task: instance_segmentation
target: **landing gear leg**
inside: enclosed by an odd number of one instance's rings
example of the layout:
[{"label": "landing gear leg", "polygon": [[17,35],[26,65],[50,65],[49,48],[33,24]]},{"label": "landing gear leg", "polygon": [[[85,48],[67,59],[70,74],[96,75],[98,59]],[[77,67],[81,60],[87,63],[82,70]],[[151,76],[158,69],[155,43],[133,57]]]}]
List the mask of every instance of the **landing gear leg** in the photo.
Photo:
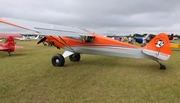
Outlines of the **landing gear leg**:
[{"label": "landing gear leg", "polygon": [[160,65],[160,70],[166,70],[166,66],[161,63],[158,61],[157,61]]},{"label": "landing gear leg", "polygon": [[7,51],[9,55],[10,57],[11,55],[11,54],[9,50]]},{"label": "landing gear leg", "polygon": [[76,53],[69,56],[70,61],[71,61],[75,62],[80,60],[80,54],[78,53]]}]

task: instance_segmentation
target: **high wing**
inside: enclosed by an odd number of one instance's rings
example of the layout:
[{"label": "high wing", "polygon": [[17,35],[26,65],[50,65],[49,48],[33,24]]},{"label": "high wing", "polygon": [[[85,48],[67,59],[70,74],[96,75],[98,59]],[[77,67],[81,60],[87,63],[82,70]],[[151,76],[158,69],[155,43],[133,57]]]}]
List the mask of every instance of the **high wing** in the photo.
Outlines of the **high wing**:
[{"label": "high wing", "polygon": [[36,32],[44,35],[50,35],[54,36],[52,35],[59,36],[76,36],[80,35],[89,36],[93,36],[90,34],[86,31],[82,29],[78,28],[71,26],[73,27],[63,26],[57,25],[45,23],[36,22],[32,21],[18,19],[8,18],[0,18],[0,22],[5,24],[17,27],[23,29]]},{"label": "high wing", "polygon": [[[61,36],[68,36],[73,37],[73,36],[77,37],[77,36],[81,38],[81,42],[86,42],[88,43],[93,42],[93,37],[94,39],[96,34],[90,32],[86,30],[81,28],[64,26],[57,25],[44,23],[36,22],[25,20],[16,19],[10,18],[0,18],[0,22],[6,24],[17,27],[23,29],[36,32],[37,33],[42,34],[47,36],[43,38],[36,44],[38,44],[45,41],[49,35],[48,41],[49,39],[53,39],[53,41],[58,42],[58,44],[62,45],[68,48],[69,51],[71,51],[71,53],[67,52],[64,52],[64,55],[65,57],[75,53],[75,52],[69,45]],[[57,47],[53,42],[51,43],[59,49],[58,45]],[[58,36],[58,38],[52,37],[54,36]]]}]

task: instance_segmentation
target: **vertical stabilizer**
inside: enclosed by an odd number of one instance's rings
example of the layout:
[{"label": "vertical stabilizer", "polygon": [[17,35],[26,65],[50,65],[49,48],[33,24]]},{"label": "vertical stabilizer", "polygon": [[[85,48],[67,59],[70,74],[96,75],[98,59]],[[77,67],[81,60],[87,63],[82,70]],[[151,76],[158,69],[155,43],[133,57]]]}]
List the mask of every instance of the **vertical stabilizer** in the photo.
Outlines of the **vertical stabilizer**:
[{"label": "vertical stabilizer", "polygon": [[167,34],[163,33],[161,33],[159,34],[148,43],[147,44],[143,49],[142,52],[146,54],[154,57],[160,60],[168,60],[170,56],[172,53],[171,54],[170,42],[168,37]]},{"label": "vertical stabilizer", "polygon": [[7,48],[9,48],[9,51],[12,52],[14,51],[15,45],[14,38],[11,36],[9,36],[5,42],[6,43],[4,43]]}]

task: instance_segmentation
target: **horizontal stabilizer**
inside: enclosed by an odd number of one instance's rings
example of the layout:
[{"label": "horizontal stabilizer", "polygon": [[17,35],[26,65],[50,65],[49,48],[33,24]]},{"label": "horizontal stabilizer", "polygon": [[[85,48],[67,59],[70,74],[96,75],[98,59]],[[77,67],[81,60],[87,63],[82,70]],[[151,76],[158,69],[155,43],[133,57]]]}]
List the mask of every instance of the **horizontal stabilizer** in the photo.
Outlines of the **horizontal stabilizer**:
[{"label": "horizontal stabilizer", "polygon": [[19,49],[23,48],[23,46],[15,46],[15,49]]}]

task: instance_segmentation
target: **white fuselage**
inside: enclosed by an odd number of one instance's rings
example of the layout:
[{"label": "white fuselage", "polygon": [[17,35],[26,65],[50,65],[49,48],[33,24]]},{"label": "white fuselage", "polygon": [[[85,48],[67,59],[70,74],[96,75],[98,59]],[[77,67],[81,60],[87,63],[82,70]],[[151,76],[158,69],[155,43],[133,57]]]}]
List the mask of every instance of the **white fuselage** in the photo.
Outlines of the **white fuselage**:
[{"label": "white fuselage", "polygon": [[101,45],[101,46],[94,45],[88,46],[90,45],[82,45],[84,46],[77,45],[79,46],[74,46],[70,47],[75,51],[71,51],[68,47],[63,48],[68,51],[75,52],[83,54],[92,54],[99,55],[114,56],[122,57],[135,58],[147,59],[151,59],[155,60],[155,58],[151,56],[149,56],[143,53],[142,52],[143,49],[141,48],[131,48],[119,46],[105,46]]}]

